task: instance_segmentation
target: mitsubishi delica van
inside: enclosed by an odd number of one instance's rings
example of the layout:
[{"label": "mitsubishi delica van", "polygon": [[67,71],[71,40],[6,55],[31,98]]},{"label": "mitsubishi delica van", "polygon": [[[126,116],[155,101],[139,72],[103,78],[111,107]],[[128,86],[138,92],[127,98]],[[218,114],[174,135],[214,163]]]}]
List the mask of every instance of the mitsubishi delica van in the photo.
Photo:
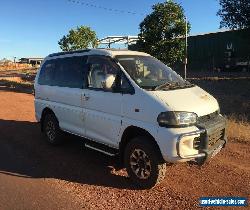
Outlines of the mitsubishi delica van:
[{"label": "mitsubishi delica van", "polygon": [[63,133],[67,132],[82,137],[86,147],[121,159],[126,167],[129,176],[133,182],[143,188],[151,188],[164,178],[167,164],[189,161],[195,161],[201,164],[217,154],[226,145],[226,121],[220,113],[220,109],[216,99],[199,87],[185,80],[170,68],[155,58],[145,53],[125,50],[103,49],[88,49],[77,51],[55,53],[46,57],[37,74],[35,81],[35,112],[37,121],[41,123],[41,130],[45,135],[48,142],[53,145],[59,144],[62,140]]}]

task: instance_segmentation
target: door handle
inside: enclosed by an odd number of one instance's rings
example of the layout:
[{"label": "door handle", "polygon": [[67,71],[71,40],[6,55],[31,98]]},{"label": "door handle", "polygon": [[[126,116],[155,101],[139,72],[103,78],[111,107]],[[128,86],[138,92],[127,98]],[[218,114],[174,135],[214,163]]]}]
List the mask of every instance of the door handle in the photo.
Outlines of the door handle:
[{"label": "door handle", "polygon": [[90,96],[84,94],[82,97],[82,100],[86,100],[85,101],[89,100]]}]

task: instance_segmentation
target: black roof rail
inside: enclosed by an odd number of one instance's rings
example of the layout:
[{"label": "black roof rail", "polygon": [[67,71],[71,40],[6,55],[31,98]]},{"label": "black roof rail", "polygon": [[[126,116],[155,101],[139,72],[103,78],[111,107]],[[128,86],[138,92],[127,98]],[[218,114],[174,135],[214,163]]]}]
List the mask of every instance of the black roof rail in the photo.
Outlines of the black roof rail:
[{"label": "black roof rail", "polygon": [[89,49],[84,49],[86,50],[81,50],[71,51],[63,52],[53,53],[49,55],[48,56],[48,57],[52,57],[56,56],[65,55],[77,53],[81,53],[88,52],[91,50]]},{"label": "black roof rail", "polygon": [[110,51],[131,51],[129,49],[125,48],[95,48],[98,49]]}]

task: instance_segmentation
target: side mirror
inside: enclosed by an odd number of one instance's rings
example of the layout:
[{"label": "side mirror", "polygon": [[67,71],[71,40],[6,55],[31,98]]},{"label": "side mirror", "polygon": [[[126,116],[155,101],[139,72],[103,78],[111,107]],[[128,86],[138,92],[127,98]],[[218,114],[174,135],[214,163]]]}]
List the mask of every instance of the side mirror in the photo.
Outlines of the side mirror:
[{"label": "side mirror", "polygon": [[88,73],[90,70],[91,64],[87,63],[86,65],[85,63],[85,69],[86,67]]},{"label": "side mirror", "polygon": [[[135,91],[133,87],[123,73],[119,73],[121,74],[117,74],[117,76],[116,76],[114,84],[112,88],[113,92],[117,93],[128,94],[134,95]],[[125,82],[125,86],[124,84]]]},{"label": "side mirror", "polygon": [[115,78],[114,82],[112,86],[112,91],[115,93],[121,93],[121,75],[118,73]]}]

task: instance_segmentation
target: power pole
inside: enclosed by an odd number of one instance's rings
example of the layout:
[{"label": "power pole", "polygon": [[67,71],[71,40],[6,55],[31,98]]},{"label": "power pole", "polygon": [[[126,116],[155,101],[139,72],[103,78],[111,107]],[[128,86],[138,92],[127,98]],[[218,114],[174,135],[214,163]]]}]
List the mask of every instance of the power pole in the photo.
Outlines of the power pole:
[{"label": "power pole", "polygon": [[14,55],[14,63],[16,69],[16,57]]},{"label": "power pole", "polygon": [[187,17],[185,17],[185,56],[184,71],[184,77],[186,80],[187,76],[187,52],[188,42],[187,37],[188,39],[188,28]]}]

